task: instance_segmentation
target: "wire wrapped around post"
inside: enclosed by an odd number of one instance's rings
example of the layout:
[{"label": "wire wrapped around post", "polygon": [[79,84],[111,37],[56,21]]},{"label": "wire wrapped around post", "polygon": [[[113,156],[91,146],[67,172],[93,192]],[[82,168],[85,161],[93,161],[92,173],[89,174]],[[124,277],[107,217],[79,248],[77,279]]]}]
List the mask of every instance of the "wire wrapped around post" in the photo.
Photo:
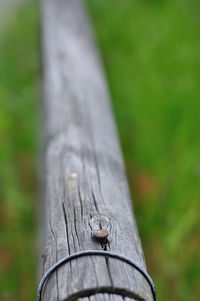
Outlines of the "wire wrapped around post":
[{"label": "wire wrapped around post", "polygon": [[[153,281],[145,269],[144,269],[136,263],[130,259],[122,255],[111,252],[106,251],[92,250],[87,250],[89,251],[84,251],[78,252],[63,258],[56,263],[45,273],[40,282],[38,287],[37,296],[37,301],[42,301],[42,292],[46,282],[53,272],[62,265],[72,260],[85,256],[94,256],[92,255],[102,256],[119,259],[120,260],[128,264],[133,267],[143,275],[149,284],[151,288],[153,296],[154,301],[156,301],[156,295],[155,286]],[[131,296],[131,291],[130,294]]]}]

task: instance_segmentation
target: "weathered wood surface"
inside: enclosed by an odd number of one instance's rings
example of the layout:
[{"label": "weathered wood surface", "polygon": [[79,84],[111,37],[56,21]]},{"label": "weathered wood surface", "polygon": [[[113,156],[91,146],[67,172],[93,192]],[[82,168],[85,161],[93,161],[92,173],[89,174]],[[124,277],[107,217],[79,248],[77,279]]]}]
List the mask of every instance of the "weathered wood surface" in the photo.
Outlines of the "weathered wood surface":
[{"label": "weathered wood surface", "polygon": [[96,294],[98,295],[83,298],[78,299],[78,301],[97,301],[95,300],[102,301],[123,301],[121,300],[126,301],[136,301],[136,299],[134,299],[126,297],[122,298],[121,296],[113,294]]},{"label": "weathered wood surface", "polygon": [[[44,182],[44,237],[43,272],[60,259],[70,254],[83,250],[105,248],[110,251],[125,255],[145,268],[145,263],[134,217],[120,148],[109,101],[109,96],[98,54],[81,0],[42,0],[43,74],[44,95],[43,99],[44,141]],[[131,300],[117,294],[126,295],[129,291],[133,292],[131,299],[149,301],[153,300],[151,290],[148,283],[140,273],[127,265],[115,259],[108,259],[96,256],[91,256],[78,259],[59,268],[48,281],[44,290],[43,300],[66,300],[70,296],[70,300],[112,300],[116,301]],[[108,244],[104,246],[92,239],[92,232],[102,228],[109,230]],[[114,294],[98,294],[88,297],[96,292]]]}]

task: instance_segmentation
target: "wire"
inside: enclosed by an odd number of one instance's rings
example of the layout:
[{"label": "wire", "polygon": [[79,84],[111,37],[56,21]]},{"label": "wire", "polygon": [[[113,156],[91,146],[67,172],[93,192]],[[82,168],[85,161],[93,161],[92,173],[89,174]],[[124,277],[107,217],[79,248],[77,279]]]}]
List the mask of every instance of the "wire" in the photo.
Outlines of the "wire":
[{"label": "wire", "polygon": [[149,284],[153,295],[153,300],[156,301],[156,295],[155,286],[153,281],[145,269],[130,259],[122,255],[120,255],[116,253],[106,251],[94,250],[89,250],[85,251],[81,251],[68,256],[63,258],[57,262],[51,267],[49,269],[43,276],[39,284],[37,294],[37,301],[42,301],[42,292],[45,284],[48,279],[55,270],[62,265],[74,259],[85,256],[97,255],[98,256],[107,256],[111,258],[115,258],[120,260],[128,264],[133,267],[142,274]]}]

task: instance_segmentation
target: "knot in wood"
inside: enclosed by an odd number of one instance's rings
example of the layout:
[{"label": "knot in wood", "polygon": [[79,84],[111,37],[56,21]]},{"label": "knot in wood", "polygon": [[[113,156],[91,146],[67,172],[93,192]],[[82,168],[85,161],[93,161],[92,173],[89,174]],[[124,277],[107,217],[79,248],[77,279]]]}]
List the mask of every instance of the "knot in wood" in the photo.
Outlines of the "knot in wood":
[{"label": "knot in wood", "polygon": [[93,232],[93,238],[100,243],[105,244],[107,243],[107,238],[109,234],[109,232],[105,229],[100,229],[98,230]]}]

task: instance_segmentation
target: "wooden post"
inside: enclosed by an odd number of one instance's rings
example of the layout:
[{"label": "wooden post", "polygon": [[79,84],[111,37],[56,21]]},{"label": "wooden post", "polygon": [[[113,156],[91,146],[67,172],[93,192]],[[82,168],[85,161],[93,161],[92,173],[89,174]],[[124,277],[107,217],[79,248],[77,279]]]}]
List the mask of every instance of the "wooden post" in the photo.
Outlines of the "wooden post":
[{"label": "wooden post", "polygon": [[[120,148],[110,105],[108,92],[102,68],[85,12],[81,0],[42,0],[43,53],[44,121],[44,182],[44,224],[43,273],[60,259],[70,254],[84,250],[106,250],[127,256],[145,268],[145,263],[138,233],[134,217]],[[153,300],[150,286],[144,277],[136,270],[116,259],[105,258],[101,256],[86,256],[78,259],[64,265],[57,270],[46,283],[43,294],[43,300],[80,300],[84,301],[111,300],[118,301],[127,300],[138,300],[149,301]],[[94,239],[94,232],[102,229],[107,230],[109,235],[106,244]]]}]

